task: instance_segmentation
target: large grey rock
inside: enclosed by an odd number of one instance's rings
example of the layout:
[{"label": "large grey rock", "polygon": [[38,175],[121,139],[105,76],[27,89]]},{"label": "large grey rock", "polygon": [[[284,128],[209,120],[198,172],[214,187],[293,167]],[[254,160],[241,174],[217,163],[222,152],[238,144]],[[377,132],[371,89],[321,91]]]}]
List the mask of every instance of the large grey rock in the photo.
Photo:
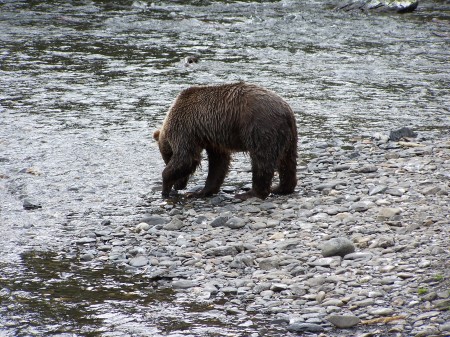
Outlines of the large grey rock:
[{"label": "large grey rock", "polygon": [[355,251],[355,247],[352,241],[346,238],[342,237],[337,237],[339,238],[334,238],[322,244],[321,249],[322,254],[324,257],[337,256],[342,256],[342,257]]},{"label": "large grey rock", "polygon": [[225,226],[226,222],[231,218],[231,214],[232,213],[228,212],[224,214],[222,214],[214,219],[210,224],[210,226],[215,227],[220,227]]},{"label": "large grey rock", "polygon": [[[413,138],[417,137],[417,133],[407,127],[402,127],[402,128],[395,130],[391,131],[389,135],[389,140],[392,141],[398,141],[403,138]],[[418,1],[410,1],[410,3],[418,3]]]},{"label": "large grey rock", "polygon": [[171,231],[178,230],[185,226],[185,223],[181,220],[178,218],[174,217],[169,223],[164,225],[163,228],[163,229]]},{"label": "large grey rock", "polygon": [[134,267],[141,267],[147,265],[149,261],[148,260],[145,256],[137,256],[137,257],[130,259],[129,264],[130,265]]},{"label": "large grey rock", "polygon": [[225,226],[226,226],[232,229],[238,229],[244,227],[246,223],[244,219],[236,217],[232,217],[226,221]]}]

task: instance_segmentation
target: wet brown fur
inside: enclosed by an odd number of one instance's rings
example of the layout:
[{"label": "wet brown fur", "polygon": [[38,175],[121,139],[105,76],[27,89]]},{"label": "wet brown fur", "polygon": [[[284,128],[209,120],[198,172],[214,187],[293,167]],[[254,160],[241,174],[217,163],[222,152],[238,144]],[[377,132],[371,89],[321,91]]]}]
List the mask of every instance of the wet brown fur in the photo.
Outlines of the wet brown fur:
[{"label": "wet brown fur", "polygon": [[162,195],[167,198],[173,186],[176,189],[185,189],[189,178],[200,164],[202,149],[206,150],[209,162],[208,174],[204,188],[192,196],[203,197],[218,193],[228,171],[232,152],[248,152],[252,163],[252,190],[236,196],[245,199],[254,196],[264,199],[269,195],[271,182],[276,169],[278,169],[281,184],[271,192],[281,194],[288,194],[293,192],[296,185],[297,131],[294,115],[289,105],[275,93],[255,85],[240,82],[226,85],[192,87],[182,91],[178,96],[170,109],[160,130],[155,131],[154,136],[166,165],[162,173],[163,181]]}]

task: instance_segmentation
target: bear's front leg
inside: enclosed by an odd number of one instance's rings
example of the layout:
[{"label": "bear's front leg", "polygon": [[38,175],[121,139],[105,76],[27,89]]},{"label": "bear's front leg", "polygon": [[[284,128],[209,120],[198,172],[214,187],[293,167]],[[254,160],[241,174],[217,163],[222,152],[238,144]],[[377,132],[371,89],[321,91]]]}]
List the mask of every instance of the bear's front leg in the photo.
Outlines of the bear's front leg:
[{"label": "bear's front leg", "polygon": [[195,198],[199,198],[208,197],[218,193],[228,171],[231,159],[231,154],[228,152],[210,148],[206,150],[208,155],[208,175],[203,189],[199,191],[187,194],[188,197]]},{"label": "bear's front leg", "polygon": [[186,185],[188,180],[189,176],[193,174],[200,162],[199,160],[188,157],[184,157],[178,158],[173,156],[163,171],[162,176],[163,180],[162,189],[162,195],[164,198],[168,198],[173,187],[184,187],[181,185]]}]

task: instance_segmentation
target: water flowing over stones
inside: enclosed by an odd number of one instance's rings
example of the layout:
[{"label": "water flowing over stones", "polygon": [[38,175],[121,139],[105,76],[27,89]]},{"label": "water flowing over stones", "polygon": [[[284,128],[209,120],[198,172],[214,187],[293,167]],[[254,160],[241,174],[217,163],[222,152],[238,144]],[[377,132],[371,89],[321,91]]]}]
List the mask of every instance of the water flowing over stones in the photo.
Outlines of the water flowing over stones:
[{"label": "water flowing over stones", "polygon": [[343,4],[345,5],[339,4],[336,9],[347,11],[357,10],[362,11],[379,12],[383,12],[390,11],[398,13],[406,13],[415,11],[419,4],[419,0],[407,0],[403,1],[389,0],[381,0],[383,1],[375,0],[353,0]]}]

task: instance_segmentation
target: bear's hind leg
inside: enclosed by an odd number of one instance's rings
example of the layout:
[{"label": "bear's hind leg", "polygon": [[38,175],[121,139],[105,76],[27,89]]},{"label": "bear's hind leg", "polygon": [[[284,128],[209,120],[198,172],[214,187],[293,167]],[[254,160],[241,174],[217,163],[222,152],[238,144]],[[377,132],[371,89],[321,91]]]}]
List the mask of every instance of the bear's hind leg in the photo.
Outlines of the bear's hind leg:
[{"label": "bear's hind leg", "polygon": [[208,159],[208,175],[204,187],[201,191],[190,194],[191,197],[204,197],[213,195],[218,193],[227,173],[229,169],[229,165],[231,160],[231,155],[227,152],[223,152],[215,150],[207,149]]},{"label": "bear's hind leg", "polygon": [[252,189],[244,193],[236,194],[235,197],[242,200],[246,200],[252,197],[257,197],[261,199],[265,199],[269,195],[270,191],[271,182],[274,176],[275,166],[267,157],[261,156],[260,157],[250,154],[252,161]]},{"label": "bear's hind leg", "polygon": [[288,149],[279,160],[278,170],[280,181],[279,185],[272,190],[273,193],[278,194],[289,194],[293,193],[295,188],[297,184],[296,168],[297,164],[297,147],[295,142],[290,145]]}]

